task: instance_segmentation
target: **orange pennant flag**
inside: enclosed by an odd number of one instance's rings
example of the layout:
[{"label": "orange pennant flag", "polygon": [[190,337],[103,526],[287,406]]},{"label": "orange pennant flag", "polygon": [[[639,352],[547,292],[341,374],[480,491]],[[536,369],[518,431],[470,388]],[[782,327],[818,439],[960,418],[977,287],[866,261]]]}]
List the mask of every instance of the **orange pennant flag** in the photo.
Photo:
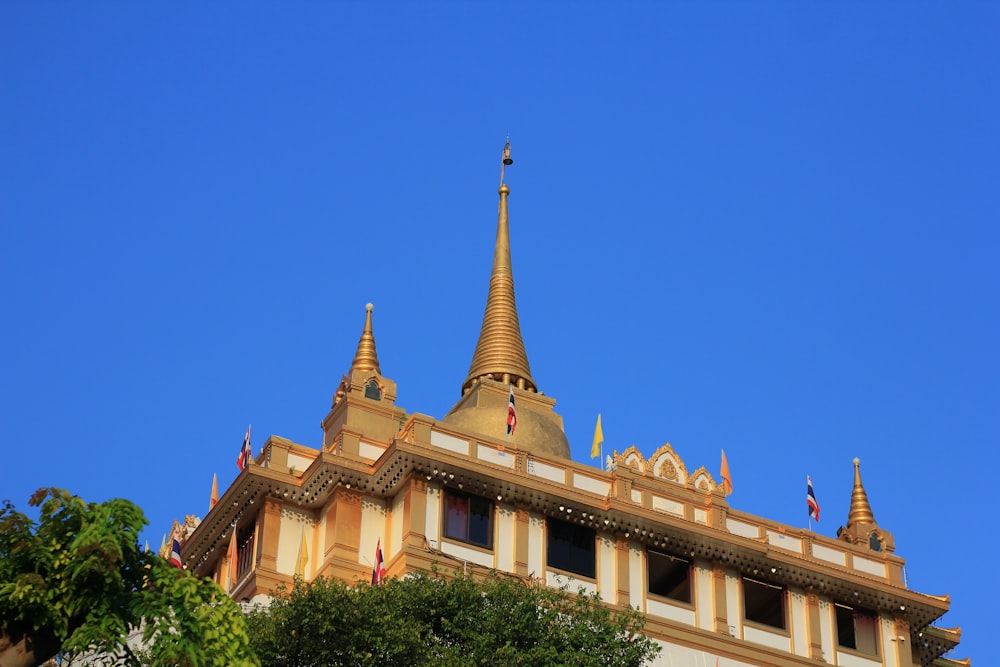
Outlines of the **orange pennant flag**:
[{"label": "orange pennant flag", "polygon": [[733,490],[733,485],[728,463],[724,450],[722,450],[721,459],[721,474],[723,486],[723,492],[725,496],[729,496]]}]

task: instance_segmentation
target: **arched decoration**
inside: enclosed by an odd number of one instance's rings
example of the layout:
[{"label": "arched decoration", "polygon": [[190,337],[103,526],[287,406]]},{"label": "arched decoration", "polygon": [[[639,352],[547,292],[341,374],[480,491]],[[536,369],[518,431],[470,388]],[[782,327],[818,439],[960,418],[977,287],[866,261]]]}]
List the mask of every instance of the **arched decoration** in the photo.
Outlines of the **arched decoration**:
[{"label": "arched decoration", "polygon": [[632,469],[641,474],[645,473],[648,465],[645,459],[636,447],[633,445],[620,454],[615,451],[614,459],[616,463]]},{"label": "arched decoration", "polygon": [[713,478],[703,465],[699,468],[690,476],[689,481],[690,485],[697,490],[707,492],[711,492],[716,488],[716,484]]},{"label": "arched decoration", "polygon": [[365,385],[364,394],[365,398],[376,400],[381,400],[383,387],[382,384],[377,377],[371,377]]},{"label": "arched decoration", "polygon": [[685,466],[683,462],[673,449],[669,442],[657,449],[647,464],[647,469],[658,477],[684,485],[688,483],[688,474]]}]

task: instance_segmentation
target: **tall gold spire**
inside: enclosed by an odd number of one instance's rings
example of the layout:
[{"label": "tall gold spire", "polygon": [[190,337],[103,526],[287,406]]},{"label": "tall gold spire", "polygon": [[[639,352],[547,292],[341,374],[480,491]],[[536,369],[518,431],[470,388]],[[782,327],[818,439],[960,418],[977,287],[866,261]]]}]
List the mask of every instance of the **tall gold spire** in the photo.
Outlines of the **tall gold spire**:
[{"label": "tall gold spire", "polygon": [[366,318],[363,331],[358,346],[356,354],[352,362],[351,368],[351,372],[358,371],[374,371],[379,374],[381,373],[377,356],[374,335],[373,337],[372,318],[373,304],[369,302],[366,306]]},{"label": "tall gold spire", "polygon": [[847,527],[850,528],[863,524],[872,525],[876,524],[874,517],[866,492],[862,484],[860,472],[860,458],[853,458],[854,470],[854,484],[852,494]]},{"label": "tall gold spire", "polygon": [[503,182],[504,167],[512,163],[509,140],[504,147],[501,169],[501,184],[498,191],[499,195],[498,223],[493,264],[486,307],[479,338],[470,368],[469,374],[463,384],[463,394],[469,391],[478,379],[486,377],[507,384],[515,384],[521,389],[536,393],[537,387],[532,377],[520,330],[516,307],[510,248],[508,211],[507,199],[511,189]]}]

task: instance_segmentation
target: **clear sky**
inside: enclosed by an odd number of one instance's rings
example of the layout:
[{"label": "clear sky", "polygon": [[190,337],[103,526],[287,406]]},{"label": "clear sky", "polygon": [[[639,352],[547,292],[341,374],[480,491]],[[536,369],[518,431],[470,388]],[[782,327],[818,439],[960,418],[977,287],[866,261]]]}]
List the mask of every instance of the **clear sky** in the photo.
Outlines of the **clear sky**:
[{"label": "clear sky", "polygon": [[691,471],[704,465],[717,477],[723,447],[734,477],[733,508],[805,527],[805,478],[811,474],[823,514],[816,530],[831,537],[846,520],[856,455],[878,524],[893,533],[912,589],[952,596],[953,610],[938,624],[963,627],[965,639],[956,654],[986,664],[995,652],[997,582],[977,561],[996,560],[994,480],[1000,412],[1000,73],[1000,2],[413,3],[9,3],[0,4],[0,424],[5,439],[0,494],[24,508],[33,489],[59,485],[93,501],[125,496],[146,509],[154,548],[175,517],[206,513],[213,472],[228,486],[246,426],[252,422],[254,452],[273,433],[315,447],[337,383],[350,365],[370,300],[382,373],[398,382],[398,406],[440,418],[459,397],[482,321],[495,231],[500,149],[509,132],[515,163],[508,171],[514,272],[523,337],[539,390],[556,398],[576,460],[586,461],[598,411],[610,451],[634,444],[647,455],[669,440]]}]

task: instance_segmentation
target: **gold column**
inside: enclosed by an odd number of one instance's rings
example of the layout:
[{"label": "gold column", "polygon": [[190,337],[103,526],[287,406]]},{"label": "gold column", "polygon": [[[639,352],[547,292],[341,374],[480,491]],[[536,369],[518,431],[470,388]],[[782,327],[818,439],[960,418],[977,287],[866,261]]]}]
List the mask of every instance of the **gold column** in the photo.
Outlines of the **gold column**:
[{"label": "gold column", "polygon": [[811,659],[818,660],[823,660],[820,613],[819,604],[819,595],[814,591],[808,591],[806,594],[807,638],[809,645],[809,655]]},{"label": "gold column", "polygon": [[529,551],[528,547],[529,535],[529,511],[519,508],[515,514],[515,526],[514,535],[515,543],[514,547],[515,559],[515,573],[519,576],[525,577],[529,575],[528,568],[528,557]]},{"label": "gold column", "polygon": [[404,504],[403,533],[403,546],[411,546],[419,548],[423,548],[425,542],[427,495],[428,484],[425,479],[413,478],[406,490],[406,495]]},{"label": "gold column", "polygon": [[332,507],[327,513],[327,547],[324,555],[325,559],[335,558],[357,563],[359,554],[361,527],[361,493],[341,488],[334,494]]},{"label": "gold column", "polygon": [[280,505],[272,500],[266,500],[260,518],[261,549],[260,556],[260,569],[270,572],[277,572],[277,556],[280,528]]}]

